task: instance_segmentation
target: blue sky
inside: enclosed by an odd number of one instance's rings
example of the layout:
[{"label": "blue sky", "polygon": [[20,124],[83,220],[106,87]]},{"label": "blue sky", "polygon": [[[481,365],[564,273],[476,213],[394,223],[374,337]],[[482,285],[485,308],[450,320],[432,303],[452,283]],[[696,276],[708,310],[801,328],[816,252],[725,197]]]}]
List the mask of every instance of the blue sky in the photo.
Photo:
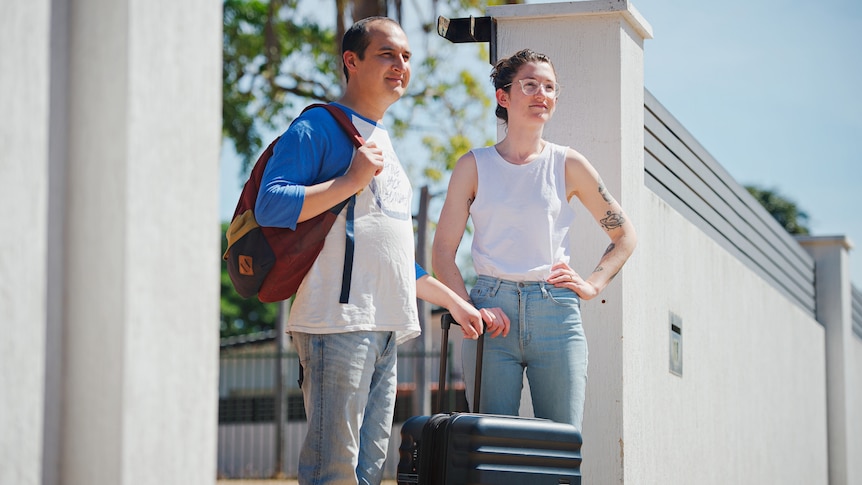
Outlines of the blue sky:
[{"label": "blue sky", "polygon": [[[851,280],[862,289],[862,225],[862,161],[858,147],[862,139],[862,103],[858,94],[862,81],[862,65],[858,32],[862,31],[862,3],[857,0],[768,2],[753,0],[724,0],[720,2],[700,2],[677,0],[635,0],[631,2],[653,28],[654,38],[645,42],[645,86],[738,182],[775,190],[809,215],[808,225],[814,235],[847,235],[857,248],[850,252]],[[229,219],[238,196],[237,163],[227,151],[222,161],[221,218]]]},{"label": "blue sky", "polygon": [[791,0],[780,2],[725,0],[718,2],[699,2],[676,0],[634,0],[633,5],[653,27],[654,38],[645,42],[645,86],[738,182],[776,190],[809,215],[809,227],[814,235],[847,235],[857,248],[850,251],[851,279],[857,287],[862,287],[862,215],[862,158],[858,147],[862,134],[862,103],[858,94],[862,81],[862,59],[858,34],[862,26],[862,4],[856,0],[821,2]]}]

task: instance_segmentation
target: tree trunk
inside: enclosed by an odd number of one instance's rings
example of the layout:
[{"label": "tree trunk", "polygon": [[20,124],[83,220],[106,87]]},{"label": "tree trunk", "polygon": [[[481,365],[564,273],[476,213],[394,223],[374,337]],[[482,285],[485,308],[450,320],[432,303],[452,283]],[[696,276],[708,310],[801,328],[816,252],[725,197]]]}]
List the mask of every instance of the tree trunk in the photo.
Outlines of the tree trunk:
[{"label": "tree trunk", "polygon": [[364,18],[374,16],[388,16],[387,0],[353,0],[353,21],[355,22]]}]

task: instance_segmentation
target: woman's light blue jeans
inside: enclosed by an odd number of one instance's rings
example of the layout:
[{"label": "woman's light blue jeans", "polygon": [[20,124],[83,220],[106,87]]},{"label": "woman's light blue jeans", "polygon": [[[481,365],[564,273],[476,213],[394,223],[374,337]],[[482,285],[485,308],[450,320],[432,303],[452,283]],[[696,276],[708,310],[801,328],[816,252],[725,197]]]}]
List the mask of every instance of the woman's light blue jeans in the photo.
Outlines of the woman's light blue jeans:
[{"label": "woman's light blue jeans", "polygon": [[301,485],[342,484],[377,484],[381,482],[392,425],[397,382],[396,373],[397,353],[394,334],[390,332],[354,332],[318,335],[293,332],[292,336],[303,370],[302,388],[308,423],[308,431],[300,453],[298,476]]},{"label": "woman's light blue jeans", "polygon": [[[516,282],[481,276],[469,295],[477,308],[500,307],[511,321],[510,331],[507,337],[485,338],[480,403],[480,413],[518,415],[525,370],[528,379],[535,416],[573,425],[581,430],[587,377],[588,349],[580,313],[580,300],[576,293],[566,288],[558,288],[544,282]],[[476,361],[476,341],[464,340],[462,348],[462,361],[468,402],[472,407]]]}]

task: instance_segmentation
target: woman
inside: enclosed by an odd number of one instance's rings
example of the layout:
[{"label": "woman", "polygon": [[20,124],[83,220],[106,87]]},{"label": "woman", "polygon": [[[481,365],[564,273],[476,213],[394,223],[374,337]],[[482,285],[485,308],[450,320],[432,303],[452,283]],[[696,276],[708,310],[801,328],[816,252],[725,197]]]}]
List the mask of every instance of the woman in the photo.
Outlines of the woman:
[{"label": "woman", "polygon": [[[597,171],[580,152],[543,140],[543,128],[553,114],[560,91],[554,68],[548,56],[526,49],[498,62],[490,75],[496,89],[496,114],[507,126],[506,137],[494,146],[474,149],[460,158],[453,172],[433,244],[433,267],[437,278],[489,316],[487,331],[492,338],[485,341],[480,413],[518,415],[524,370],[529,382],[535,415],[581,428],[587,371],[587,346],[580,315],[580,301],[595,298],[617,274],[636,246],[636,232],[617,201],[607,192]],[[591,274],[585,279],[569,266],[568,230],[574,219],[571,198],[578,198],[612,241]],[[470,216],[474,226],[472,253],[474,267],[479,277],[469,296],[454,257]],[[469,403],[472,399],[475,341],[464,341],[462,356]]]}]

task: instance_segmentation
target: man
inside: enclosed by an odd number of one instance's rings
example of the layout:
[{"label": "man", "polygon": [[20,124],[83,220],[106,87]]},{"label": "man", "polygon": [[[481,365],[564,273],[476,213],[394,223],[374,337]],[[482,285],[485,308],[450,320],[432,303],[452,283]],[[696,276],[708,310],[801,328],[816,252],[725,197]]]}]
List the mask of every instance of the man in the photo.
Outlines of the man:
[{"label": "man", "polygon": [[349,483],[380,484],[389,441],[395,401],[397,344],[420,334],[415,296],[449,308],[467,338],[476,338],[481,330],[481,317],[477,310],[415,265],[412,217],[412,187],[393,149],[382,119],[387,109],[405,93],[410,79],[410,50],[407,37],[397,22],[383,16],[360,20],[347,31],[342,42],[342,58],[347,82],[344,94],[335,105],[346,112],[367,142],[356,150],[327,110],[311,109],[298,118],[280,139],[264,174],[256,206],[256,218],[262,226],[292,227],[356,194],[353,222],[355,252],[348,303],[339,303],[349,210],[343,210],[328,236],[323,250],[298,290],[287,324],[304,371],[303,392],[309,427],[300,455],[299,484]]}]

